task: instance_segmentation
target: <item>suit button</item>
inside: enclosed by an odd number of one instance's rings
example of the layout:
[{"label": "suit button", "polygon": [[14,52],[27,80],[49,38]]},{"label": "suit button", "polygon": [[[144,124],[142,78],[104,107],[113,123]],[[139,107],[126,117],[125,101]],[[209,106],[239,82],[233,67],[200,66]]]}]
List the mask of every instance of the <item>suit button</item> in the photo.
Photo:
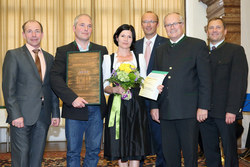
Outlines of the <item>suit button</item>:
[{"label": "suit button", "polygon": [[172,70],[172,67],[169,67],[170,70]]},{"label": "suit button", "polygon": [[168,76],[168,79],[171,79],[171,76]]}]

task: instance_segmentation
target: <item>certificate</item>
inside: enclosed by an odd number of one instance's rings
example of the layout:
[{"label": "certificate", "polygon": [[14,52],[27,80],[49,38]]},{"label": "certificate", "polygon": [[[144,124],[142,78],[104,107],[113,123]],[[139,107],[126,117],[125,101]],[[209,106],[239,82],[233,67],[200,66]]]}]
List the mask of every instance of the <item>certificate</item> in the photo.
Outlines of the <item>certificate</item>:
[{"label": "certificate", "polygon": [[71,89],[80,97],[81,97],[87,101],[89,105],[95,105],[100,104],[100,100],[101,98],[100,94],[101,78],[101,72],[100,67],[101,69],[100,58],[100,53],[98,52],[69,52],[67,56],[67,74],[66,78],[67,86]]},{"label": "certificate", "polygon": [[144,85],[140,90],[139,95],[153,100],[157,100],[159,92],[157,88],[158,86],[162,84],[165,77],[168,73],[169,72],[161,71],[152,71],[146,78],[143,83]]}]

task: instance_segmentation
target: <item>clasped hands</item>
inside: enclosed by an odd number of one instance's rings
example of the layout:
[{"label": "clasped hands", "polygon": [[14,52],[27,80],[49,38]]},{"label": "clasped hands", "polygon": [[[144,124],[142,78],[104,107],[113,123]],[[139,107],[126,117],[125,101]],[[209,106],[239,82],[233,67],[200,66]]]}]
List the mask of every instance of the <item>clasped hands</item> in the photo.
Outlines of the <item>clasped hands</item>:
[{"label": "clasped hands", "polygon": [[120,86],[115,86],[117,87],[112,87],[112,93],[114,93],[122,95],[122,96],[125,95],[126,92],[125,89]]}]

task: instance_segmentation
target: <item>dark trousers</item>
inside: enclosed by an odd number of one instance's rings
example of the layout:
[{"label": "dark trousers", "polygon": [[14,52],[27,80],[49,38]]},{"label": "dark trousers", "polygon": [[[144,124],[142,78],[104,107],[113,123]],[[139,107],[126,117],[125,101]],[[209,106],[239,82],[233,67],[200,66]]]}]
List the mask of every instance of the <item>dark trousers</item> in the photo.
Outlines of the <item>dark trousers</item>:
[{"label": "dark trousers", "polygon": [[[161,133],[161,129],[160,124],[153,120],[150,114],[150,102],[147,100],[145,100],[146,107],[148,114],[148,118],[150,127],[149,127],[152,138],[154,149],[156,153],[156,159],[155,166],[158,167],[165,167],[166,165],[162,149]],[[140,163],[140,167],[142,167],[144,163],[144,158]]]},{"label": "dark trousers", "polygon": [[163,151],[166,162],[166,166],[169,167],[181,167],[181,152],[182,150],[184,161],[184,166],[187,167],[197,167],[197,158],[198,136],[198,124],[197,119],[194,118],[190,119],[168,120],[161,120],[161,124],[162,140]]},{"label": "dark trousers", "polygon": [[11,125],[10,124],[11,145],[11,151],[12,167],[41,167],[44,150],[46,142],[47,134],[49,126],[50,125],[46,123],[38,119],[38,120],[34,125],[28,126],[25,125],[23,128],[18,128]]},{"label": "dark trousers", "polygon": [[206,163],[207,167],[222,167],[221,157],[220,146],[220,136],[222,142],[225,159],[225,167],[237,167],[239,166],[238,162],[237,147],[236,130],[236,126],[237,122],[236,121],[232,124],[226,124],[225,119],[211,118],[210,116],[207,120],[200,124],[200,129],[202,137],[204,151],[206,159]]},{"label": "dark trousers", "polygon": [[152,129],[152,133],[153,143],[156,153],[156,161],[155,166],[158,167],[165,167],[166,165],[165,160],[162,149],[162,144],[161,131],[160,124],[154,121],[150,115],[149,121],[150,119],[150,124]]}]

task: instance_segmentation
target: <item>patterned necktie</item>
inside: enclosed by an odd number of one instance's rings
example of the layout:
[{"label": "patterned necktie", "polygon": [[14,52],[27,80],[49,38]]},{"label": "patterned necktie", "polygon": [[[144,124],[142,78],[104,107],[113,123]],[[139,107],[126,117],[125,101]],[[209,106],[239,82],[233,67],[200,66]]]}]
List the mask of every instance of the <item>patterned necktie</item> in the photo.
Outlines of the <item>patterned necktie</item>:
[{"label": "patterned necktie", "polygon": [[149,39],[146,43],[145,56],[144,54],[145,58],[147,67],[148,67],[148,64],[150,59],[151,51],[151,47],[150,46],[151,42]]},{"label": "patterned necktie", "polygon": [[216,47],[214,46],[212,46],[212,50],[216,49]]},{"label": "patterned necktie", "polygon": [[35,53],[35,63],[40,76],[41,81],[42,81],[42,77],[41,66],[40,59],[38,55],[38,54],[40,50],[41,49],[33,49],[35,50],[31,50]]}]

